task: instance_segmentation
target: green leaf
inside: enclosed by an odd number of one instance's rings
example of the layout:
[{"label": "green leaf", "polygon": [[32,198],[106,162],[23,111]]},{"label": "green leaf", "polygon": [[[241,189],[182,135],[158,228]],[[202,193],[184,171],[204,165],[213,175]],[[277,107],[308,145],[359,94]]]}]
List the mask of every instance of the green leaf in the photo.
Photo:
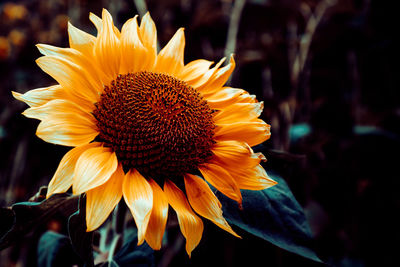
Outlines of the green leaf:
[{"label": "green leaf", "polygon": [[142,245],[138,246],[137,245],[138,240],[136,231],[125,237],[126,242],[114,257],[113,259],[120,267],[139,266],[147,267],[151,266],[155,266],[154,251],[149,247],[147,243],[143,243]]},{"label": "green leaf", "polygon": [[68,237],[64,235],[50,231],[46,231],[41,237],[39,241],[38,248],[38,266],[43,267],[51,267],[55,266],[60,267],[67,267],[75,265],[82,265],[82,263],[78,256],[74,251],[72,247],[71,243]]},{"label": "green leaf", "polygon": [[68,223],[68,229],[69,235],[72,245],[72,246],[75,251],[86,264],[87,267],[91,267],[94,266],[93,255],[93,247],[92,247],[94,232],[87,232],[86,221],[86,198],[85,194],[82,194],[79,199],[79,210],[70,216]]},{"label": "green leaf", "polygon": [[278,184],[268,189],[257,191],[245,190],[241,190],[243,197],[243,209],[240,210],[237,203],[218,192],[217,196],[221,202],[224,216],[230,224],[234,225],[281,248],[313,260],[319,262],[321,262],[314,250],[312,236],[309,226],[302,208],[294,197],[286,182],[280,176],[268,174],[271,178],[278,182]]},{"label": "green leaf", "polygon": [[78,199],[76,196],[71,196],[68,194],[65,193],[61,194],[55,194],[48,198],[40,202],[22,202],[14,204],[10,209],[1,208],[1,214],[2,220],[5,215],[5,223],[2,225],[0,235],[0,250],[7,248],[17,241],[22,239],[25,235],[29,233],[39,225],[42,225],[56,215],[56,214],[67,218],[77,209]]}]

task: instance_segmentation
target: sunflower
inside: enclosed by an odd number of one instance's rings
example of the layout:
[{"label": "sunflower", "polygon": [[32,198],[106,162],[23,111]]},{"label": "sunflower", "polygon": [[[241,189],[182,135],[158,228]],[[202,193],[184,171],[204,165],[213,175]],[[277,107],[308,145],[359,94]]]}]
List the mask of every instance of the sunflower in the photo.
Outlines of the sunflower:
[{"label": "sunflower", "polygon": [[62,159],[48,186],[47,196],[67,191],[71,186],[73,194],[87,193],[86,213],[87,232],[99,228],[123,197],[130,210],[138,230],[138,245],[145,241],[154,249],[160,249],[168,214],[169,205],[175,210],[181,231],[186,240],[186,250],[189,255],[201,240],[203,228],[202,216],[233,235],[237,236],[222,215],[221,204],[210,188],[208,183],[225,195],[242,205],[241,189],[260,190],[273,186],[276,182],[269,178],[260,163],[265,157],[260,153],[254,153],[251,147],[268,139],[270,135],[270,126],[258,118],[264,106],[244,90],[224,86],[235,66],[233,56],[226,66],[221,67],[225,59],[212,66],[213,62],[201,59],[184,64],[185,29],[180,28],[162,50],[157,53],[157,36],[155,24],[148,13],[143,17],[139,27],[136,16],[126,22],[120,31],[114,26],[112,18],[107,10],[103,10],[101,19],[93,14],[89,15],[97,30],[97,38],[68,24],[70,48],[61,48],[43,44],[36,45],[44,56],[37,59],[38,66],[57,81],[57,85],[32,90],[22,94],[13,91],[13,96],[31,106],[22,113],[27,117],[41,120],[36,135],[48,143],[74,147]]}]

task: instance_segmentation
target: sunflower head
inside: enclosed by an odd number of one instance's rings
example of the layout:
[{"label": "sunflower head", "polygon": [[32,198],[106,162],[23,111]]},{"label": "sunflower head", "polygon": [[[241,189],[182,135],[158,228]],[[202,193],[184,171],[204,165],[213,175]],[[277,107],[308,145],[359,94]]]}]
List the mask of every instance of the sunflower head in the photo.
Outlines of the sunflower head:
[{"label": "sunflower head", "polygon": [[156,178],[181,176],[185,173],[193,171],[202,163],[206,162],[212,155],[211,150],[213,143],[213,136],[214,124],[212,118],[213,111],[208,105],[199,92],[185,82],[166,74],[142,71],[118,76],[110,85],[105,87],[99,102],[95,104],[96,108],[93,112],[99,131],[98,140],[102,142],[107,146],[112,148],[126,171],[135,168],[144,175]]},{"label": "sunflower head", "polygon": [[48,195],[67,191],[71,187],[74,194],[87,193],[86,222],[88,232],[97,229],[106,219],[122,198],[129,208],[138,229],[138,244],[146,242],[154,249],[160,249],[170,206],[175,210],[182,233],[186,239],[186,249],[189,255],[200,241],[203,230],[203,223],[199,216],[210,220],[221,228],[237,236],[222,215],[221,204],[209,187],[208,182],[225,195],[241,204],[242,200],[240,189],[261,190],[277,184],[269,178],[260,163],[265,157],[260,153],[254,153],[251,147],[269,139],[271,127],[259,118],[264,104],[243,90],[224,86],[235,66],[233,56],[223,68],[224,58],[212,67],[213,62],[201,59],[184,64],[184,51],[185,41],[183,29],[179,29],[162,51],[157,51],[157,36],[155,24],[148,13],[142,19],[139,26],[136,16],[125,23],[120,31],[114,25],[110,14],[104,9],[101,18],[90,13],[90,18],[97,29],[97,36],[93,36],[68,24],[70,48],[61,48],[41,44],[37,46],[44,56],[37,60],[38,66],[57,81],[56,85],[32,90],[22,94],[13,92],[14,97],[30,105],[23,115],[41,120],[36,134],[46,142],[73,147],[61,161],[48,187]]}]

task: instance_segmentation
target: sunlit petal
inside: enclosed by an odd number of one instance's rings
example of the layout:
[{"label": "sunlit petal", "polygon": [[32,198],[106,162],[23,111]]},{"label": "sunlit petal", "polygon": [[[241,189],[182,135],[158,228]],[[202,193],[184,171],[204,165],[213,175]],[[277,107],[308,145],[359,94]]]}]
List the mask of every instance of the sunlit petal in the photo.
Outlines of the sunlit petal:
[{"label": "sunlit petal", "polygon": [[149,222],[152,211],[153,205],[153,191],[151,186],[143,176],[135,169],[131,169],[125,176],[123,184],[123,195],[126,203],[129,208],[134,219],[138,230],[138,245],[143,243]]}]

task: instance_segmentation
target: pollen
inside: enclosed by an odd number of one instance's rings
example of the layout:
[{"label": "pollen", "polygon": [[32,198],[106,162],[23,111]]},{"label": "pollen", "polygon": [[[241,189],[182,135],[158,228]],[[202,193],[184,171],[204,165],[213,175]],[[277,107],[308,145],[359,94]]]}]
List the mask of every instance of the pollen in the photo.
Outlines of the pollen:
[{"label": "pollen", "polygon": [[193,88],[184,82],[166,74],[149,72],[138,72],[118,76],[110,85],[105,87],[100,99],[96,104],[93,114],[96,119],[99,132],[98,139],[115,151],[118,159],[122,164],[125,170],[136,168],[144,175],[152,178],[165,177],[175,177],[195,170],[201,164],[205,162],[212,156],[211,149],[215,127],[212,117],[213,110],[209,107],[206,100]]}]

